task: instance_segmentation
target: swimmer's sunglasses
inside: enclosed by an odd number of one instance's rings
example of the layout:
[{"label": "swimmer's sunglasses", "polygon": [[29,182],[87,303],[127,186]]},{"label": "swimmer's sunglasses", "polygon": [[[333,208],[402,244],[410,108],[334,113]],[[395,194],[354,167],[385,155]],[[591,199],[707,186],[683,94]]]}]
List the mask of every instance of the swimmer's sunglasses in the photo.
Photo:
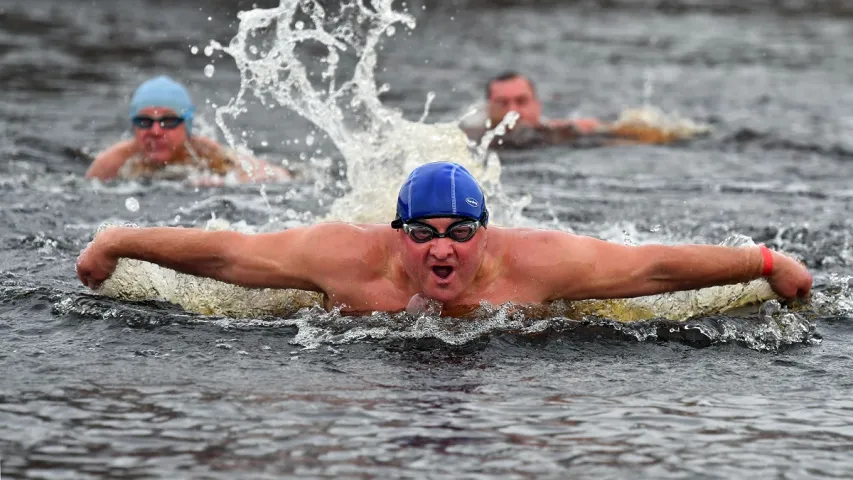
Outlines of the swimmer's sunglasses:
[{"label": "swimmer's sunglasses", "polygon": [[159,118],[155,118],[144,116],[134,116],[131,121],[134,127],[141,129],[148,129],[152,128],[155,122],[159,123],[160,128],[168,130],[174,129],[181,125],[186,120],[182,117],[178,116],[166,116]]},{"label": "swimmer's sunglasses", "polygon": [[463,220],[451,224],[444,233],[440,233],[432,226],[420,222],[404,223],[401,226],[404,232],[416,243],[425,243],[437,238],[449,238],[457,242],[466,242],[472,238],[481,226],[480,221],[468,220]]}]

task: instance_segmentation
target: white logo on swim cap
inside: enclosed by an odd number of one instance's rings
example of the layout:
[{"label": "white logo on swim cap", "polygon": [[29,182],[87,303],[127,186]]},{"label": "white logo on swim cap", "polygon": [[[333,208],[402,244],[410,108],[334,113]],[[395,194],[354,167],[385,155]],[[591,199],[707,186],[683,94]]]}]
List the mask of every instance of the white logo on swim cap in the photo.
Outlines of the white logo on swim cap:
[{"label": "white logo on swim cap", "polygon": [[479,204],[475,199],[470,197],[466,197],[465,202],[466,200],[466,203],[475,208],[479,206]]}]

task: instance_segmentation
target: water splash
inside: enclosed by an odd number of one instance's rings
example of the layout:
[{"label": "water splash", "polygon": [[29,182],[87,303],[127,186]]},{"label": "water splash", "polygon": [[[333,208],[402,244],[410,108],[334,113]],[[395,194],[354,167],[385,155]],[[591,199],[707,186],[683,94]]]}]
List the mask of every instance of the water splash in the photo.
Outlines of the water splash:
[{"label": "water splash", "polygon": [[631,108],[622,111],[617,120],[608,127],[611,132],[620,137],[632,139],[646,143],[665,144],[690,139],[710,133],[712,129],[710,125],[692,120],[672,112],[667,113],[660,109],[647,104],[640,108]]},{"label": "water splash", "polygon": [[[518,221],[525,203],[507,199],[500,190],[500,164],[497,157],[472,154],[467,138],[455,123],[428,124],[404,119],[401,113],[382,104],[378,97],[387,87],[378,87],[374,76],[383,37],[395,33],[397,24],[410,29],[415,27],[414,17],[392,9],[393,0],[379,0],[368,3],[356,0],[330,8],[313,0],[283,0],[278,7],[239,12],[239,31],[227,46],[212,41],[210,46],[233,57],[241,74],[242,82],[237,95],[226,105],[216,110],[216,121],[230,144],[241,148],[225,120],[246,113],[251,96],[262,104],[285,107],[311,122],[331,139],[346,163],[345,175],[350,191],[330,206],[326,219],[384,223],[393,219],[396,195],[409,170],[428,162],[447,159],[465,165],[480,181],[493,207],[496,223],[511,224]],[[427,99],[424,118],[434,96]]]},{"label": "water splash", "polygon": [[296,333],[291,342],[306,349],[371,341],[389,345],[400,344],[432,348],[451,348],[466,347],[508,335],[522,339],[565,338],[597,339],[606,338],[629,341],[674,341],[700,347],[730,343],[761,351],[776,351],[790,345],[819,343],[820,339],[811,320],[806,316],[788,311],[775,301],[767,302],[760,308],[734,315],[700,317],[681,322],[662,319],[652,319],[636,322],[625,322],[593,316],[574,318],[562,316],[535,317],[526,315],[509,305],[493,308],[484,308],[473,317],[457,318],[376,312],[368,316],[352,317],[342,316],[336,311],[327,312],[316,306],[303,309],[290,318],[242,319],[202,316],[169,311],[168,317],[163,315],[164,307],[156,304],[119,304],[89,296],[75,297],[53,298],[52,312],[57,315],[72,315],[126,323],[129,327],[148,328],[166,324],[212,324],[223,330],[296,328]]}]

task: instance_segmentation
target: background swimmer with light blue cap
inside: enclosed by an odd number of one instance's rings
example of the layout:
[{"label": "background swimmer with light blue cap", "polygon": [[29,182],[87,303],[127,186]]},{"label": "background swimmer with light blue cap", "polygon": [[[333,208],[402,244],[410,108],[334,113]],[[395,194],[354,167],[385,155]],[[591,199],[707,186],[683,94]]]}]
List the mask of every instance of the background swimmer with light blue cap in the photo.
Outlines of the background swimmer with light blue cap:
[{"label": "background swimmer with light blue cap", "polygon": [[130,102],[130,120],[134,135],[133,139],[123,141],[107,149],[96,157],[86,173],[86,177],[107,180],[115,178],[139,178],[184,179],[194,175],[196,184],[215,185],[222,184],[227,175],[238,181],[280,181],[292,178],[290,172],[254,158],[240,157],[232,150],[224,147],[212,139],[192,134],[195,107],[186,88],[167,76],[159,76],[143,83],[137,88]]},{"label": "background swimmer with light blue cap", "polygon": [[486,199],[477,181],[461,164],[435,161],[413,169],[399,192],[396,217],[391,224],[322,223],[271,233],[256,234],[171,227],[135,228],[116,227],[101,231],[78,258],[77,274],[83,284],[95,290],[113,273],[120,257],[147,261],[185,273],[251,288],[299,289],[324,293],[324,308],[354,313],[382,311],[432,312],[437,304],[441,312],[468,311],[484,302],[492,304],[536,305],[558,300],[624,298],[751,281],[764,276],[778,296],[787,299],[808,297],[813,278],[804,265],[794,259],[763,247],[733,247],[710,245],[624,245],[555,230],[490,226]]}]

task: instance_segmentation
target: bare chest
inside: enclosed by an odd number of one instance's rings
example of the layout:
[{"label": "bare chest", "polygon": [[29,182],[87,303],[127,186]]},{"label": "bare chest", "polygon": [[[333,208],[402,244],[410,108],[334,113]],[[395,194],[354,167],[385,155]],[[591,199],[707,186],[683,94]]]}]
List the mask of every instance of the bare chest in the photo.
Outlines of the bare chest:
[{"label": "bare chest", "polygon": [[326,301],[324,305],[326,309],[338,308],[346,312],[362,312],[385,311],[392,312],[405,310],[409,301],[415,292],[410,292],[395,285],[389,280],[384,279],[379,281],[346,284],[333,286],[326,290]]},{"label": "bare chest", "polygon": [[[341,285],[327,290],[325,309],[338,308],[345,312],[404,311],[414,295],[420,293],[401,288],[390,280],[385,279],[381,281]],[[466,291],[453,303],[444,306],[448,308],[477,306],[484,302],[494,305],[500,305],[510,302],[518,304],[537,304],[546,301],[536,281],[527,282],[513,282],[512,279],[501,278],[490,282],[480,282]]]},{"label": "bare chest", "polygon": [[543,303],[546,299],[539,282],[533,279],[527,281],[502,277],[489,282],[482,282],[463,294],[456,303],[460,305],[475,305],[485,302],[494,305],[501,305],[510,302],[520,304]]}]

